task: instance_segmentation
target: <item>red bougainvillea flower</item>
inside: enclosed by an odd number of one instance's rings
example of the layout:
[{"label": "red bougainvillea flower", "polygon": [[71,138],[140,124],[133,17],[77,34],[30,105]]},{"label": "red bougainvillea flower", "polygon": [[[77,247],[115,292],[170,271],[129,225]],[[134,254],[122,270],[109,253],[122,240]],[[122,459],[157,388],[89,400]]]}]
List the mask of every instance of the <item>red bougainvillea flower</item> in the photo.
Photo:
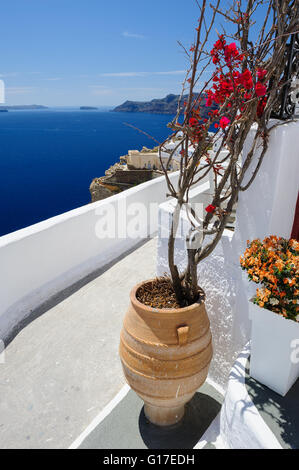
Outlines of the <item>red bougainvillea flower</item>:
[{"label": "red bougainvillea flower", "polygon": [[220,170],[221,170],[225,169],[219,164],[213,166],[213,171],[217,174],[221,175]]},{"label": "red bougainvillea flower", "polygon": [[265,96],[259,100],[257,108],[257,116],[260,118],[263,114],[267,101],[267,97]]},{"label": "red bougainvillea flower", "polygon": [[[212,78],[212,84],[211,89],[206,90],[206,106],[209,107],[216,105],[219,110],[225,102],[228,109],[233,107],[236,102],[239,109],[237,109],[236,119],[240,119],[242,114],[246,108],[247,102],[257,97],[261,98],[258,103],[257,118],[263,114],[266,103],[265,99],[267,91],[267,84],[263,83],[268,72],[262,68],[257,68],[254,73],[249,68],[242,69],[242,65],[244,60],[244,54],[241,54],[235,43],[227,44],[223,35],[219,35],[219,39],[215,43],[211,52],[211,56],[214,64],[216,64],[216,68]],[[219,113],[216,109],[215,114],[211,110],[207,113],[210,120],[214,119],[220,122],[213,122],[215,129],[221,128],[223,130],[227,128],[231,121],[227,117],[217,118]],[[192,131],[195,135],[201,124],[190,124],[191,127],[196,127]],[[193,118],[198,118],[195,114]]]},{"label": "red bougainvillea flower", "polygon": [[238,51],[235,43],[232,43],[228,45],[225,48],[225,55],[228,56],[233,56],[238,55]]},{"label": "red bougainvillea flower", "polygon": [[211,205],[209,205],[204,209],[209,213],[214,213],[216,208],[216,207],[210,204]]},{"label": "red bougainvillea flower", "polygon": [[267,90],[266,86],[261,83],[262,82],[257,82],[255,86],[255,91],[257,96],[261,97],[265,95],[267,91]]},{"label": "red bougainvillea flower", "polygon": [[214,45],[214,49],[213,50],[219,51],[223,49],[226,44],[226,42],[224,38],[224,35],[220,35],[219,38]]},{"label": "red bougainvillea flower", "polygon": [[259,80],[263,80],[263,79],[266,75],[267,74],[267,70],[262,69],[258,69],[257,71],[257,75]]},{"label": "red bougainvillea flower", "polygon": [[192,117],[192,118],[189,119],[189,124],[191,127],[195,127],[198,123],[198,120]]},{"label": "red bougainvillea flower", "polygon": [[211,50],[211,54],[213,59],[213,63],[217,65],[220,61],[219,53],[223,51],[226,45],[226,42],[223,35],[221,35],[220,34],[219,39],[214,45],[213,49]]},{"label": "red bougainvillea flower", "polygon": [[239,75],[238,80],[247,90],[249,90],[254,87],[253,86],[252,74],[251,73],[248,69],[244,69],[246,70],[241,74]]},{"label": "red bougainvillea flower", "polygon": [[229,125],[230,121],[227,117],[222,117],[219,122],[221,128],[224,129]]},{"label": "red bougainvillea flower", "polygon": [[230,43],[232,44],[227,45],[224,50],[225,59],[227,64],[230,65],[232,60],[238,57],[239,53],[235,43]]}]

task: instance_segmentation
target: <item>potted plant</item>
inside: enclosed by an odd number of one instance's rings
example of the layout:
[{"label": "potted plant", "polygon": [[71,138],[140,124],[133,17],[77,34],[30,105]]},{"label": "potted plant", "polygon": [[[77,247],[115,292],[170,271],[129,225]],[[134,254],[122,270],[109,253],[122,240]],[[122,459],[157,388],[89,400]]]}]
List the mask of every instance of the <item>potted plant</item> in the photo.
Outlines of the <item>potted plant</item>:
[{"label": "potted plant", "polygon": [[249,280],[259,284],[261,288],[257,288],[255,296],[250,303],[250,318],[252,322],[250,372],[251,376],[281,395],[285,395],[299,376],[299,311],[299,243],[295,239],[288,240],[274,236],[269,236],[262,241],[258,239],[248,242],[244,256],[240,258],[241,268],[247,271]]},{"label": "potted plant", "polygon": [[[286,43],[298,28],[299,7],[297,2],[268,0],[266,10],[262,2],[253,7],[253,0],[234,2],[227,12],[221,9],[219,0],[208,7],[207,2],[202,0],[195,35],[195,40],[189,50],[184,48],[189,64],[176,114],[169,126],[173,133],[159,147],[159,154],[168,189],[167,195],[175,200],[175,208],[172,218],[168,244],[169,277],[146,281],[133,288],[129,307],[121,334],[120,355],[126,379],[131,386],[145,401],[145,415],[154,423],[161,425],[174,424],[182,418],[185,404],[205,380],[212,356],[211,332],[204,304],[204,294],[198,286],[197,265],[213,251],[221,237],[238,197],[238,193],[247,189],[253,181],[266,154],[270,132],[269,119],[287,84],[284,80]],[[214,178],[213,191],[202,220],[189,203],[189,190],[205,178],[210,171]],[[175,241],[181,213],[183,209],[190,220],[190,229],[186,235],[186,269],[180,273],[175,261]],[[208,48],[217,18],[226,18],[231,24],[229,35],[220,34],[212,49]],[[179,152],[180,166],[177,187],[173,185],[167,170],[172,160]],[[251,129],[254,134],[248,152],[241,158],[244,142]],[[255,19],[263,17],[259,37],[252,29]],[[215,142],[219,144],[213,154],[209,151]],[[167,162],[163,161],[161,153],[170,155]],[[168,146],[170,140],[176,141],[176,145]],[[224,156],[222,151],[224,147],[228,150]]]}]

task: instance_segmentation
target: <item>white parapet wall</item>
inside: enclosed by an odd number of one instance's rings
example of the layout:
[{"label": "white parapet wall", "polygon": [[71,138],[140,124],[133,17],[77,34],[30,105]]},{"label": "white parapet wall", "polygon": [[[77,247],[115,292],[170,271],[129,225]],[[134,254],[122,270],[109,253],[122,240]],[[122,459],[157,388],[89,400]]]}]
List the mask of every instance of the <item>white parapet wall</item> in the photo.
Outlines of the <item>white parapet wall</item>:
[{"label": "white parapet wall", "polygon": [[[167,187],[163,176],[142,184],[111,197],[76,209],[4,236],[0,238],[0,339],[4,340],[31,311],[60,291],[68,287],[89,274],[102,267],[135,246],[143,239],[157,232],[158,208],[159,204],[166,200]],[[177,173],[171,173],[170,178],[175,185],[178,177]]]},{"label": "white parapet wall", "polygon": [[[247,240],[274,235],[290,238],[299,186],[299,121],[283,123],[271,131],[268,149],[256,178],[248,190],[240,193],[236,215],[236,232],[225,231],[217,247],[198,267],[198,275],[199,283],[206,293],[206,307],[211,323],[214,348],[214,354],[209,377],[225,390],[231,368],[239,353],[250,338],[251,324],[248,311],[249,301],[256,289],[256,284],[248,282],[246,274],[240,268],[239,257],[245,251]],[[170,218],[173,211],[173,204],[169,201],[161,205],[159,216],[159,233],[157,271],[159,276],[169,271],[167,257],[167,240],[165,236],[170,225]],[[186,265],[186,252],[184,238],[179,238],[176,242],[175,258],[180,270]],[[202,203],[203,207],[211,203],[211,190],[198,191],[197,202]],[[253,163],[248,172],[248,178],[252,173],[259,156],[259,151],[255,154]],[[181,225],[186,232],[188,225],[183,217]],[[244,148],[243,155],[246,155],[251,134]],[[270,122],[271,127],[276,122]]]}]

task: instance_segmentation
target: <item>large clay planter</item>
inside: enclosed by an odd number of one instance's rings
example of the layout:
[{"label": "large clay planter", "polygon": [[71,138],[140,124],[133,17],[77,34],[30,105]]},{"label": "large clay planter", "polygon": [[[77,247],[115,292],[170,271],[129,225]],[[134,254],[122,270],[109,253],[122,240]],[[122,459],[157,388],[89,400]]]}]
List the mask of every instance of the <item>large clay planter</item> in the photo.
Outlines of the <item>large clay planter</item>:
[{"label": "large clay planter", "polygon": [[206,379],[212,356],[212,340],[209,320],[205,308],[204,302],[194,304],[188,307],[176,309],[157,309],[145,306],[136,299],[136,292],[143,283],[134,287],[130,295],[130,305],[125,317],[120,342],[120,355],[125,376],[127,381],[131,387],[145,402],[144,412],[147,418],[153,423],[161,426],[172,425],[181,420],[184,414],[184,406],[193,396]]}]

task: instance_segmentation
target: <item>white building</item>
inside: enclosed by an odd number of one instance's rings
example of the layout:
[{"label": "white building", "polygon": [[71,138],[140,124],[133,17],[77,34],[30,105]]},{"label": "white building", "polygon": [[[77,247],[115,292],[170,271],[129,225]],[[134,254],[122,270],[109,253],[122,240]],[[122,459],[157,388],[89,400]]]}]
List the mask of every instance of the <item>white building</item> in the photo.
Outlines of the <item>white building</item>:
[{"label": "white building", "polygon": [[[128,152],[127,163],[131,168],[138,169],[157,170],[162,171],[162,167],[158,152],[140,152],[137,150],[129,150]],[[179,169],[179,164],[177,159],[173,159],[168,166],[168,171],[175,171]],[[163,164],[166,167],[169,155],[165,153],[161,155]]]}]

